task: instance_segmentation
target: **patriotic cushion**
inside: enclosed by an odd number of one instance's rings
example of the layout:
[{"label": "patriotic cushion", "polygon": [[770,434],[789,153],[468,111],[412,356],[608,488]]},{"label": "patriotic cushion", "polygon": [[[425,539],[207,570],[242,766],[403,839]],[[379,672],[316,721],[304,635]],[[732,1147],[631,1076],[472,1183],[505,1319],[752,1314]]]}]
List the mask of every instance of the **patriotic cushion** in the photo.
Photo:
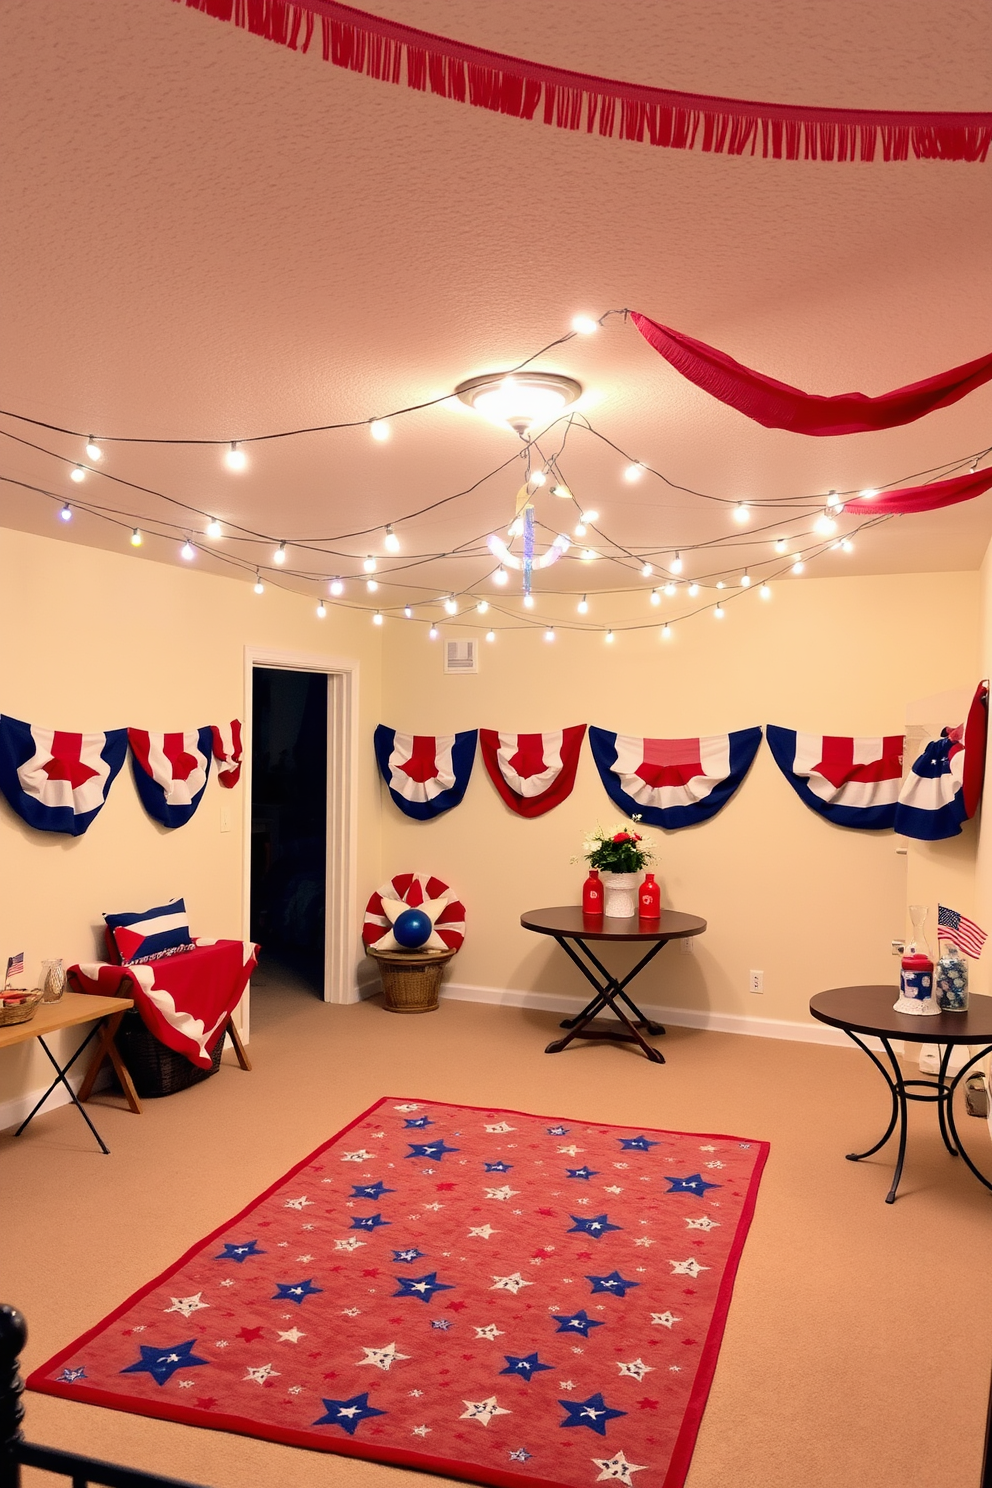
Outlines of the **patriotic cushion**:
[{"label": "patriotic cushion", "polygon": [[421,736],[406,734],[380,725],[375,729],[374,746],[380,772],[394,802],[405,815],[417,820],[429,820],[460,804],[472,772],[478,730],[472,730],[445,736]]},{"label": "patriotic cushion", "polygon": [[363,944],[383,949],[399,949],[392,935],[392,923],[404,909],[419,908],[430,914],[434,928],[430,938],[421,949],[458,950],[463,943],[465,928],[465,908],[447,885],[435,876],[418,873],[403,873],[393,877],[372,894],[367,904],[362,932]]},{"label": "patriotic cushion", "polygon": [[783,775],[807,806],[837,825],[868,830],[892,829],[901,782],[904,745],[904,736],[862,737],[813,735],[768,724],[766,732],[769,747]]},{"label": "patriotic cushion", "polygon": [[712,818],[736,792],[754,760],[763,733],[759,727],[713,736],[685,739],[659,739],[620,735],[590,725],[590,744],[603,785],[612,800],[624,813],[648,824],[674,831]]},{"label": "patriotic cushion", "polygon": [[6,716],[0,717],[0,789],[14,811],[34,829],[82,836],[102,808],[112,784],[124,762],[127,744],[126,728],[91,734],[45,729]]},{"label": "patriotic cushion", "polygon": [[942,840],[960,834],[963,822],[973,816],[981,798],[984,776],[987,728],[987,686],[982,682],[973,698],[966,723],[958,727],[944,729],[941,738],[928,744],[913,764],[901,786],[894,821],[895,830],[902,835],[926,841]]},{"label": "patriotic cushion", "polygon": [[206,787],[213,745],[212,728],[208,726],[196,731],[153,733],[136,729],[128,729],[134,780],[143,805],[151,817],[166,827],[175,828],[186,824],[197,809]]},{"label": "patriotic cushion", "polygon": [[105,914],[104,918],[122,965],[141,964],[195,948],[189,930],[186,907],[183,898],[178,898],[145,911]]},{"label": "patriotic cushion", "polygon": [[579,725],[552,732],[538,733],[510,733],[480,728],[479,737],[483,761],[492,781],[505,804],[519,816],[530,818],[542,815],[565,800],[573,789],[585,725]]},{"label": "patriotic cushion", "polygon": [[234,720],[228,725],[212,726],[213,755],[217,763],[217,777],[221,785],[226,788],[232,788],[237,784],[240,777],[243,756],[242,727],[239,720]]}]

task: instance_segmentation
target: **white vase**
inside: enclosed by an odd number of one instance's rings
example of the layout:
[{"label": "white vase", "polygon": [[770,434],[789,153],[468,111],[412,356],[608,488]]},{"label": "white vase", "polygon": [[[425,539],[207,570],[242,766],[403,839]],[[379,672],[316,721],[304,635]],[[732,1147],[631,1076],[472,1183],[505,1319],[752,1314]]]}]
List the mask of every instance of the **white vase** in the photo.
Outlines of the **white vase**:
[{"label": "white vase", "polygon": [[614,918],[629,918],[635,916],[637,909],[637,898],[640,880],[640,872],[628,872],[616,873],[601,871],[600,876],[604,889],[604,916]]}]

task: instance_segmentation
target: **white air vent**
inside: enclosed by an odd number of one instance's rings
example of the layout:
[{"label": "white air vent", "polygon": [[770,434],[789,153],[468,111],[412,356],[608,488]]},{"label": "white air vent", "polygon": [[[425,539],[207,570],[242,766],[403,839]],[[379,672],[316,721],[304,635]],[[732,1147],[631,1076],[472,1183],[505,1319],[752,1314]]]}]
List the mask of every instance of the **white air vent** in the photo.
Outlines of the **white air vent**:
[{"label": "white air vent", "polygon": [[478,673],[478,642],[474,639],[446,639],[443,648],[443,669],[445,673],[459,674]]}]

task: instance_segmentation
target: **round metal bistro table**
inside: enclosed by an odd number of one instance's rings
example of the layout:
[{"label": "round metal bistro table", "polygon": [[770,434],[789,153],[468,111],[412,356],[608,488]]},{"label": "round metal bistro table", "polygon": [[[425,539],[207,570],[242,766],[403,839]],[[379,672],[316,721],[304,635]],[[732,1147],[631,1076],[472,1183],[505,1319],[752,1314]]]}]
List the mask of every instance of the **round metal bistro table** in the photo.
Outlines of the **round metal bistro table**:
[{"label": "round metal bistro table", "polygon": [[[547,1045],[546,1053],[558,1053],[576,1038],[608,1040],[633,1043],[653,1062],[665,1063],[663,1055],[647,1043],[639,1030],[655,1035],[665,1034],[664,1026],[646,1019],[625,990],[670,940],[699,935],[708,928],[704,918],[665,909],[658,920],[585,915],[579,906],[561,906],[528,911],[521,916],[521,925],[528,930],[553,937],[595,989],[595,996],[577,1016],[563,1020],[559,1026],[569,1030],[568,1035]],[[650,948],[621,980],[612,975],[590,948],[589,942],[648,942]],[[591,1026],[594,1018],[608,1008],[619,1019],[617,1025]]]},{"label": "round metal bistro table", "polygon": [[[992,1183],[979,1171],[962,1144],[955,1124],[953,1097],[964,1079],[992,1048],[992,997],[972,994],[968,1012],[924,1016],[895,1013],[893,1005],[900,992],[897,986],[868,985],[833,989],[816,994],[810,1001],[810,1015],[824,1023],[842,1029],[876,1066],[888,1085],[892,1103],[890,1120],[881,1138],[865,1152],[846,1154],[849,1161],[859,1161],[879,1151],[899,1125],[898,1150],[894,1176],[885,1202],[894,1203],[904,1164],[907,1133],[907,1103],[911,1100],[936,1103],[940,1134],[950,1155],[959,1156],[984,1186],[992,1190]],[[946,1045],[935,1080],[905,1080],[891,1043],[894,1038],[916,1043]],[[978,1050],[951,1079],[947,1078],[951,1050],[954,1045],[970,1045]],[[878,1037],[891,1068],[891,1073],[863,1040],[862,1035]]]}]

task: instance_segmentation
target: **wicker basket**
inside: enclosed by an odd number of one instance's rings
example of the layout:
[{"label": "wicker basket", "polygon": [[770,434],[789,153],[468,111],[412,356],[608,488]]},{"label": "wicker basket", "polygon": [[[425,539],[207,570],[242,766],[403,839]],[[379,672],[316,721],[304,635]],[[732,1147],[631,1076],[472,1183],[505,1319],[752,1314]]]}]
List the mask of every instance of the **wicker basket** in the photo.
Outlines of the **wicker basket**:
[{"label": "wicker basket", "polygon": [[138,1095],[142,1098],[156,1098],[170,1095],[199,1083],[213,1075],[219,1067],[225,1042],[225,1036],[219,1037],[211,1055],[211,1069],[203,1069],[193,1064],[184,1056],[166,1046],[149,1031],[136,1009],[125,1013],[116,1036],[117,1046],[132,1078]]},{"label": "wicker basket", "polygon": [[454,950],[431,952],[418,951],[414,952],[380,951],[371,945],[367,952],[378,964],[383,987],[386,1010],[410,1014],[437,1011],[440,986],[444,966],[455,954]]},{"label": "wicker basket", "polygon": [[33,1018],[42,1002],[42,994],[41,989],[24,993],[26,999],[24,1003],[6,1004],[0,1003],[0,1027],[20,1024],[28,1021]]}]

